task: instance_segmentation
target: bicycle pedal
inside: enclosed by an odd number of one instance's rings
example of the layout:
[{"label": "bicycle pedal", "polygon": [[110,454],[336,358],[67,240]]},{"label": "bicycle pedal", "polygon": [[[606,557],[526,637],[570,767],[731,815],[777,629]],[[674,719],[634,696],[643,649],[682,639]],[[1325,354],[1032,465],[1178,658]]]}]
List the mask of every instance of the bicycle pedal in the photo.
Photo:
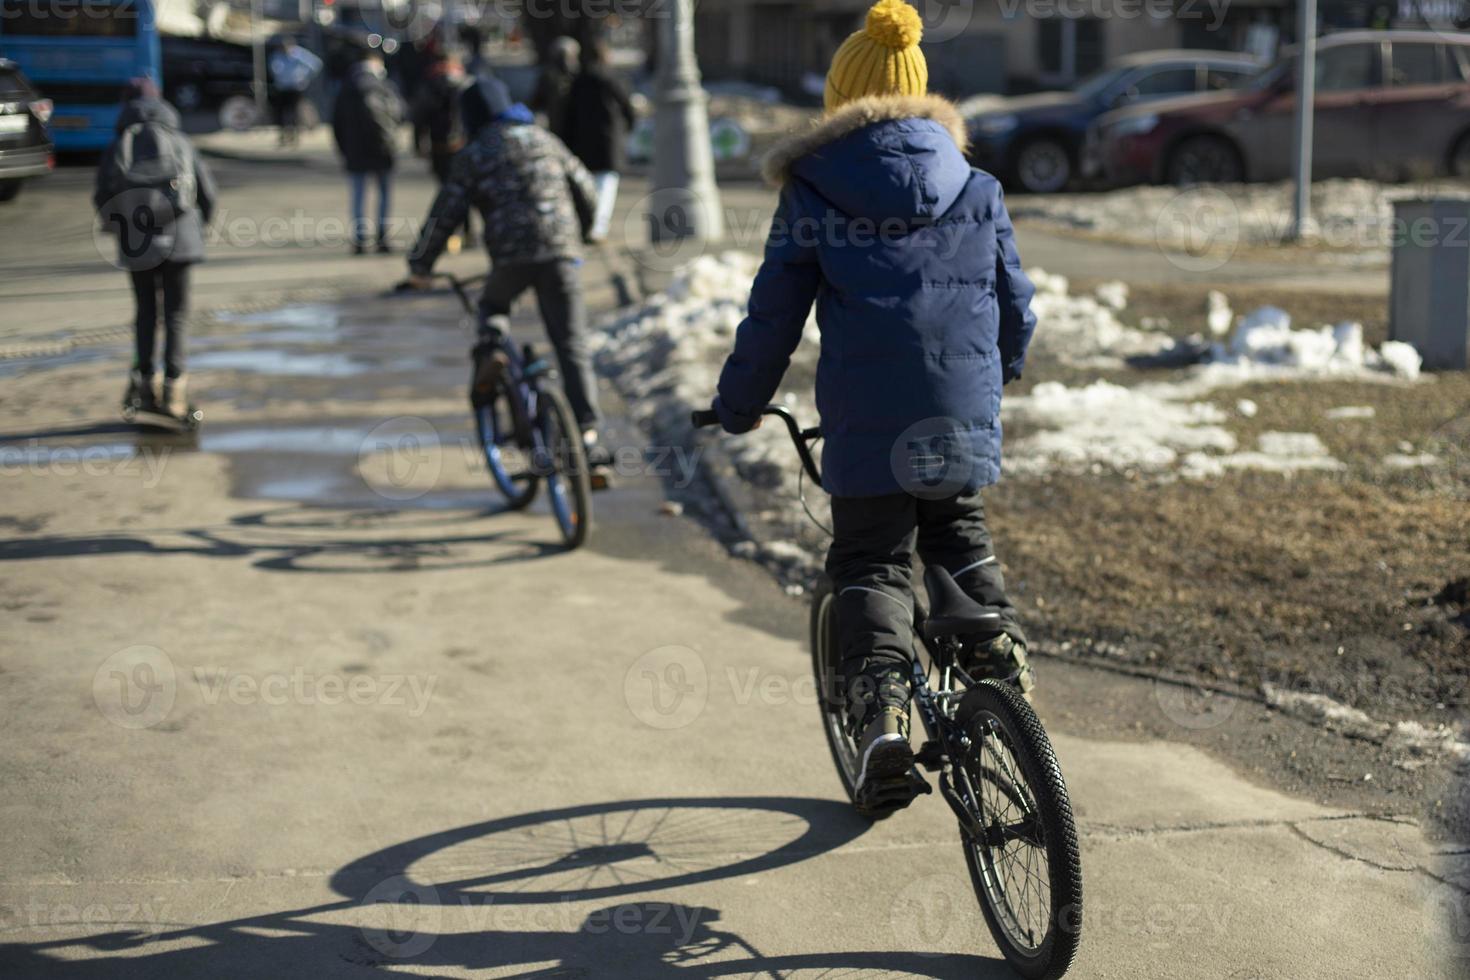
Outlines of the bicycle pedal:
[{"label": "bicycle pedal", "polygon": [[865,784],[859,793],[856,805],[859,812],[873,819],[880,819],[909,806],[919,796],[933,793],[932,787],[914,767],[901,775],[873,780]]}]

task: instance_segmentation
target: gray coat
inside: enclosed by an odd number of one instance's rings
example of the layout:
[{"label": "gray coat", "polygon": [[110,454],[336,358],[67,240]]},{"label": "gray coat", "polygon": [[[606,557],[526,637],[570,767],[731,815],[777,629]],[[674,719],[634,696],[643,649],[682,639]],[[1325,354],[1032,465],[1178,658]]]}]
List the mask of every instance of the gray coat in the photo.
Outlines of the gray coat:
[{"label": "gray coat", "polygon": [[181,213],[160,215],[143,203],[140,195],[129,189],[117,167],[114,150],[117,141],[105,151],[97,172],[93,202],[104,231],[117,239],[117,266],[129,271],[145,271],[156,268],[164,262],[191,263],[202,261],[205,256],[205,230],[212,219],[217,192],[211,172],[182,133],[178,115],[171,105],[159,99],[142,98],[128,102],[121,111],[115,128],[118,136],[135,123],[147,122],[178,136],[184,147],[194,175],[194,202]]}]

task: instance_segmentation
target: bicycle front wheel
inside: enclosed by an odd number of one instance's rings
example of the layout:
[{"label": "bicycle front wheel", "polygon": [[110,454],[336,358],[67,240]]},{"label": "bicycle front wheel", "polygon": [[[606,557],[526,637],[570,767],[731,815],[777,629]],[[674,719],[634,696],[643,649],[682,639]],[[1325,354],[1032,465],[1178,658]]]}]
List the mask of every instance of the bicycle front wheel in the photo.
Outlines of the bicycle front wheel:
[{"label": "bicycle front wheel", "polygon": [[513,510],[523,509],[532,502],[538,490],[538,478],[531,468],[529,454],[521,444],[516,432],[515,419],[509,399],[516,396],[503,385],[491,400],[473,406],[477,432],[483,454],[494,482]]},{"label": "bicycle front wheel", "polygon": [[1068,794],[1052,746],[1038,717],[1013,686],[987,679],[966,692],[955,715],[967,742],[963,758],[953,760],[954,787],[978,829],[961,828],[967,864],[988,927],[1004,956],[1018,973],[1030,980],[1055,980],[1068,970],[1080,944],[1082,900],[1079,848]]},{"label": "bicycle front wheel", "polygon": [[553,386],[539,391],[536,443],[536,472],[545,479],[554,516],[567,548],[577,548],[585,542],[591,527],[591,495],[590,474],[580,428],[564,395]]}]

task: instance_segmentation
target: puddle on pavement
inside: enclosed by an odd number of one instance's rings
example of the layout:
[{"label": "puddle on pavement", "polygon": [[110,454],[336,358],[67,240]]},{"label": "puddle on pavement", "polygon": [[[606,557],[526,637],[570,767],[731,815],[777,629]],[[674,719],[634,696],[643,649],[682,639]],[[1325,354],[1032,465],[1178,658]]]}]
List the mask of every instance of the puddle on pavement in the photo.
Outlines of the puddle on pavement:
[{"label": "puddle on pavement", "polygon": [[276,326],[309,330],[333,331],[341,322],[341,311],[337,306],[326,304],[301,304],[278,308],[273,310],[244,313],[218,312],[213,315],[218,322],[246,326]]},{"label": "puddle on pavement", "polygon": [[[207,415],[200,431],[187,437],[167,437],[121,428],[58,429],[0,439],[0,470],[64,470],[63,463],[115,464],[160,453],[202,452],[228,460],[233,497],[329,506],[420,510],[485,509],[497,503],[466,415],[429,420],[406,417],[333,420],[319,424],[231,424],[223,420],[250,404],[268,405],[286,391],[292,399],[375,397],[382,382],[398,388],[406,384],[431,392],[459,391],[463,381],[466,348],[434,319],[409,321],[390,310],[323,304],[297,304],[265,312],[213,314],[217,324],[244,330],[191,338],[190,371],[195,373],[194,390]],[[123,361],[122,343],[0,364],[0,375],[90,361]],[[262,391],[259,378],[278,379]]]},{"label": "puddle on pavement", "polygon": [[[277,348],[257,348],[253,349],[211,350],[191,355],[189,364],[192,371],[236,371],[285,377],[313,377],[336,378],[356,376],[383,369],[350,353],[292,350]],[[411,369],[411,365],[398,369]]]}]

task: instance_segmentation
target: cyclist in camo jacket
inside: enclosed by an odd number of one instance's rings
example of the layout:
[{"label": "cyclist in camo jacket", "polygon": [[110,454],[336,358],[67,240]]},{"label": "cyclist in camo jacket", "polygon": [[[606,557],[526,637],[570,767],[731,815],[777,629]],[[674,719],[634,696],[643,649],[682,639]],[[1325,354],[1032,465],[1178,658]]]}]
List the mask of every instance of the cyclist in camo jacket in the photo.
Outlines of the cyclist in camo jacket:
[{"label": "cyclist in camo jacket", "polygon": [[536,125],[526,106],[512,102],[502,82],[482,77],[464,89],[460,97],[460,110],[468,143],[456,156],[430,211],[428,220],[409,256],[410,282],[422,288],[454,229],[461,227],[471,204],[478,209],[483,219],[484,241],[493,266],[480,300],[481,318],[471,399],[490,396],[503,366],[498,341],[509,328],[508,316],[515,299],[527,289],[534,289],[546,331],[559,359],[565,393],[588,442],[588,463],[597,468],[610,462],[605,448],[597,444],[596,429],[599,418],[590,354],[586,344],[586,309],[580,282],[582,245],[593,220],[596,198],[594,178],[557,137]]}]

